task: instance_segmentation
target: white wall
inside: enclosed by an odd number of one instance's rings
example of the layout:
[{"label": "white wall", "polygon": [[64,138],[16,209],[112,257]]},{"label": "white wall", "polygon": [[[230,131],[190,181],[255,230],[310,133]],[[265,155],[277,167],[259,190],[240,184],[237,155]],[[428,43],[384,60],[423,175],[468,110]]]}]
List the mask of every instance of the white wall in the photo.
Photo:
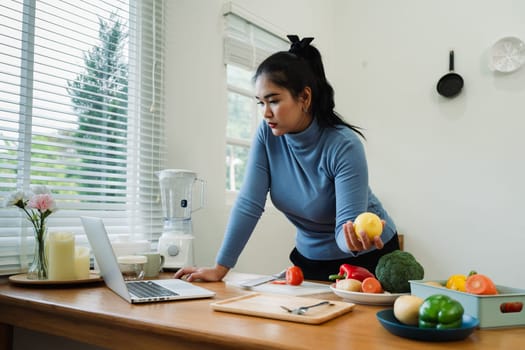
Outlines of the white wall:
[{"label": "white wall", "polygon": [[[426,267],[427,277],[444,279],[452,273],[466,273],[472,269],[490,276],[499,284],[525,288],[525,258],[523,252],[525,224],[522,220],[525,171],[522,153],[525,148],[524,128],[525,68],[510,74],[497,74],[488,68],[490,46],[500,38],[511,34],[525,40],[525,2],[509,0],[497,1],[431,1],[405,0],[392,2],[379,0],[359,1],[336,0],[334,39],[342,44],[336,48],[334,84],[337,92],[338,110],[349,119],[366,128],[368,157],[372,186],[396,220],[399,230],[406,234],[406,249],[414,253]],[[455,69],[464,79],[466,87],[458,97],[449,100],[436,94],[436,83],[448,70],[448,51],[455,49]]]},{"label": "white wall", "polygon": [[[521,200],[525,195],[524,177],[525,169],[520,154],[525,142],[521,135],[525,122],[522,117],[525,92],[525,68],[511,74],[496,74],[487,68],[488,51],[493,42],[505,35],[515,35],[525,40],[525,3],[511,0],[489,1],[466,0],[462,1],[378,0],[361,1],[349,0],[274,1],[236,0],[239,5],[290,33],[315,37],[315,43],[324,56],[328,76],[335,88],[337,109],[350,121],[365,128],[371,185],[397,222],[399,230],[406,234],[406,250],[410,251],[425,265],[427,278],[442,279],[453,273],[465,273],[472,269],[492,276],[498,284],[525,287],[525,271],[516,268],[525,265],[525,259],[522,253],[524,224],[520,218]],[[224,69],[221,59],[221,1],[178,0],[169,2],[167,96],[170,166],[193,169],[208,182],[207,208],[194,214],[197,265],[212,265],[222,237],[230,208],[224,204],[224,162],[226,103]],[[242,256],[235,270],[270,273],[289,265],[288,254],[293,245],[294,230],[281,214],[268,208]],[[441,98],[434,89],[438,79],[448,71],[448,49],[456,50],[456,71],[465,79],[465,90],[455,99]]]}]

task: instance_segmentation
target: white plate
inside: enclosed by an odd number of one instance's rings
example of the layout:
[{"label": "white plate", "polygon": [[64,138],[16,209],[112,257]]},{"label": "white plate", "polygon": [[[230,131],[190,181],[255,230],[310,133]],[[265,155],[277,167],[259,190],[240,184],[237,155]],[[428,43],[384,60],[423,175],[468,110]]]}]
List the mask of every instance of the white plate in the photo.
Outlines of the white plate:
[{"label": "white plate", "polygon": [[525,62],[525,43],[518,38],[514,37],[506,37],[499,40],[492,46],[491,53],[491,66],[497,71],[507,73],[513,72],[522,66]]},{"label": "white plate", "polygon": [[346,300],[357,304],[380,305],[392,305],[397,297],[404,295],[411,294],[409,293],[391,293],[387,292],[381,293],[373,293],[353,292],[335,288],[335,284],[331,284],[330,288],[335,294],[342,298]]}]

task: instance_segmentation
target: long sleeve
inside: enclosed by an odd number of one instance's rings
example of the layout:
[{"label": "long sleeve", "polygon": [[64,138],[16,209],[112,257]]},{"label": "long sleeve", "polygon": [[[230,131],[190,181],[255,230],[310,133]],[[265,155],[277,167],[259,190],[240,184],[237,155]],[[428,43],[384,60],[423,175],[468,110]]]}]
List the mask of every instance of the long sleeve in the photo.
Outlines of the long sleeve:
[{"label": "long sleeve", "polygon": [[349,220],[354,220],[361,213],[369,210],[369,200],[368,169],[364,149],[361,143],[356,140],[356,142],[349,142],[340,144],[335,150],[333,155],[330,158],[333,163],[335,191],[336,195],[336,214],[335,239],[340,250],[346,253],[354,254],[348,249],[342,226]]}]

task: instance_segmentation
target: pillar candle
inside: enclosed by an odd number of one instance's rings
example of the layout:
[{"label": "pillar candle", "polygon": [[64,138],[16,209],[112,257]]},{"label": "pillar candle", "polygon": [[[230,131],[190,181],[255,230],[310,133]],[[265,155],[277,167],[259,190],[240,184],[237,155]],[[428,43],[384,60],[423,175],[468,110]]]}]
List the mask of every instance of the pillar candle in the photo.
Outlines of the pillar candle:
[{"label": "pillar candle", "polygon": [[89,248],[81,246],[75,246],[75,271],[77,279],[85,279],[89,278],[90,274],[89,267],[90,269],[90,253]]},{"label": "pillar candle", "polygon": [[59,281],[76,279],[75,265],[74,261],[75,251],[75,242],[73,233],[65,232],[50,232],[47,240],[48,250],[48,279]]}]

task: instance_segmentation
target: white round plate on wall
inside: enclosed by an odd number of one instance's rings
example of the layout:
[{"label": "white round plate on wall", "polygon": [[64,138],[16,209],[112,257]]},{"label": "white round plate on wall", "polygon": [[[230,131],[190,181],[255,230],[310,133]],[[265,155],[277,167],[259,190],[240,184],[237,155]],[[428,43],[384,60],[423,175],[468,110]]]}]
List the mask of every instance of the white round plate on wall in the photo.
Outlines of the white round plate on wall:
[{"label": "white round plate on wall", "polygon": [[525,44],[520,38],[508,36],[510,37],[505,37],[497,41],[491,48],[491,65],[494,70],[505,73],[509,73],[518,70],[525,62]]}]

